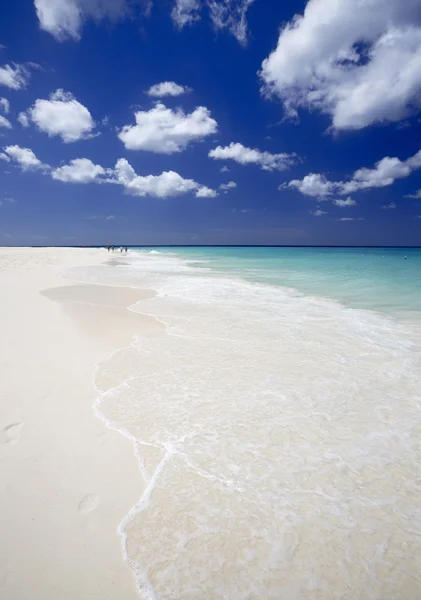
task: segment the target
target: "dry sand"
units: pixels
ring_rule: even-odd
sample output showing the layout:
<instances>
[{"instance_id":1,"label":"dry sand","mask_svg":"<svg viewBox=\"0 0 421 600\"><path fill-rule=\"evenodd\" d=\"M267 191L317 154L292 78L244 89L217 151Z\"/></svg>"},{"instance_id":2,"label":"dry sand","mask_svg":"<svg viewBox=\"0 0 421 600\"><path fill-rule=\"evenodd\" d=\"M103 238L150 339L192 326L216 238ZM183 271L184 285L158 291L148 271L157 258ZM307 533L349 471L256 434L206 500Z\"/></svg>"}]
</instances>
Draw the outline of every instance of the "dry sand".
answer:
<instances>
[{"instance_id":1,"label":"dry sand","mask_svg":"<svg viewBox=\"0 0 421 600\"><path fill-rule=\"evenodd\" d=\"M150 292L130 289L78 284L61 278L60 272L71 267L100 264L108 259L107 251L95 249L58 249L0 248L0 527L2 541L0 547L0 598L7 600L65 600L106 599L134 600L138 597L133 573L124 562L117 526L141 494L142 483L131 443L95 417L92 407L95 396L92 377L96 363L107 358L113 350L130 342L134 324L150 326L148 319L125 308Z\"/></svg>"}]
</instances>

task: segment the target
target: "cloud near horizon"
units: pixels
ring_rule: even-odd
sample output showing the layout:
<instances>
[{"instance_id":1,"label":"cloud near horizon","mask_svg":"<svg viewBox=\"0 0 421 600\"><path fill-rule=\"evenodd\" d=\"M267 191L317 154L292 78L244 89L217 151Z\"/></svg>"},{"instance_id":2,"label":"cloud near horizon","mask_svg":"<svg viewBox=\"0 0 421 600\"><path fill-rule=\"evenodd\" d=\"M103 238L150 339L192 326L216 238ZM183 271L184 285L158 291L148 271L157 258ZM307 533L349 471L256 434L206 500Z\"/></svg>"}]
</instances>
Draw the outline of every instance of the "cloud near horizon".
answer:
<instances>
[{"instance_id":1,"label":"cloud near horizon","mask_svg":"<svg viewBox=\"0 0 421 600\"><path fill-rule=\"evenodd\" d=\"M4 147L4 154L0 152L0 159L17 163L23 171L38 170L43 169L44 174L49 174L51 178L62 183L81 184L97 183L102 184L117 184L122 186L126 194L134 196L166 198L178 196L190 192L194 193L197 198L212 198L217 196L217 191L199 183L192 179L186 179L174 171L165 171L158 175L148 175L144 176L138 175L125 157L118 159L114 168L105 168L100 165L94 164L90 159L84 158L73 159L68 164L55 168L41 162L30 149L17 146Z\"/></svg>"},{"instance_id":2,"label":"cloud near horizon","mask_svg":"<svg viewBox=\"0 0 421 600\"><path fill-rule=\"evenodd\" d=\"M325 201L330 196L334 194L347 194L370 189L384 187L392 185L396 179L404 178L410 175L414 171L421 168L421 150L414 155L403 161L395 157L386 157L377 162L374 168L361 168L355 171L349 181L343 181L333 182L328 180L323 174L311 173L307 175L301 180L293 180L287 183L282 184L277 188L281 190L291 188L296 189L302 193ZM338 206L344 206L344 204L338 204L335 202Z\"/></svg>"}]
</instances>

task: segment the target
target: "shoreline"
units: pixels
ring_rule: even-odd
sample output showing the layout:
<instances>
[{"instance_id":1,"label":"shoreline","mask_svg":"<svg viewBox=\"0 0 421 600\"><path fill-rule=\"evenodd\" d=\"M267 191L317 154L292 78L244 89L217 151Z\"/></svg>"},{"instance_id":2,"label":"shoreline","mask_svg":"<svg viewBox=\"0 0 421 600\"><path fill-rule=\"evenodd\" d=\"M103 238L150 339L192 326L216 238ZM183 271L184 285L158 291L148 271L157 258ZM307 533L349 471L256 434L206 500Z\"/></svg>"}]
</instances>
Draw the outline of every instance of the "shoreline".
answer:
<instances>
[{"instance_id":1,"label":"shoreline","mask_svg":"<svg viewBox=\"0 0 421 600\"><path fill-rule=\"evenodd\" d=\"M105 427L95 408L98 395L93 384L97 366L130 340L135 330L149 321L126 308L145 294L142 290L112 288L113 303L109 303L110 294L91 285L79 285L61 276L62 272L75 267L103 264L109 256L100 249L1 248L0 252L1 316L2 339L0 343L0 418L2 438L0 448L0 470L4 491L0 500L0 519L4 541L0 553L0 595L10 600L72 600L79 598L136 600L138 596L133 572L124 561L118 531L120 524L139 497L144 486L133 446L117 432Z\"/></svg>"}]
</instances>

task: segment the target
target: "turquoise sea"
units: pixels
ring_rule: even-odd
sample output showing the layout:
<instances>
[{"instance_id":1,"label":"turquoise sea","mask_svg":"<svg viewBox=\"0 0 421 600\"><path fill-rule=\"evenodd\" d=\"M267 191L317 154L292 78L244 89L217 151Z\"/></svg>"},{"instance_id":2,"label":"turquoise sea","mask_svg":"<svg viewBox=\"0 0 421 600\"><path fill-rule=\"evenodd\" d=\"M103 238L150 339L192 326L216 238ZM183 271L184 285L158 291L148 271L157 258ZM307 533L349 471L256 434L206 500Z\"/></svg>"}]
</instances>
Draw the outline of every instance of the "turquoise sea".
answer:
<instances>
[{"instance_id":1,"label":"turquoise sea","mask_svg":"<svg viewBox=\"0 0 421 600\"><path fill-rule=\"evenodd\" d=\"M289 247L179 247L160 249L164 253L169 252L188 260L198 261L197 266L205 266L218 273L244 279L248 281L295 289L302 294L333 299L349 307L378 311L394 316L421 320L421 248L375 248Z\"/></svg>"}]
</instances>

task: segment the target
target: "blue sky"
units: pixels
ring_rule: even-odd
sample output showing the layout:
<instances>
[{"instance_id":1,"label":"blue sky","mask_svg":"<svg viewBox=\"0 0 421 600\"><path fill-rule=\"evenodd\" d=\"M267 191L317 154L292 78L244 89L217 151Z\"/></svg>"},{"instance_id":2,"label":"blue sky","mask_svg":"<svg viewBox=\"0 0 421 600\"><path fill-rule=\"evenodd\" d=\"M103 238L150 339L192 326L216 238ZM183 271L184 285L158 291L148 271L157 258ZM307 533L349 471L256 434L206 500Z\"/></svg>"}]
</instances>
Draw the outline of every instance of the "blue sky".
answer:
<instances>
[{"instance_id":1,"label":"blue sky","mask_svg":"<svg viewBox=\"0 0 421 600\"><path fill-rule=\"evenodd\" d=\"M0 240L0 244L258 244L421 245L421 17L418 0L362 0L345 3L329 0L283 3L266 0L156 0L137 2L126 0L16 0L4 9L0 26Z\"/></svg>"}]
</instances>

